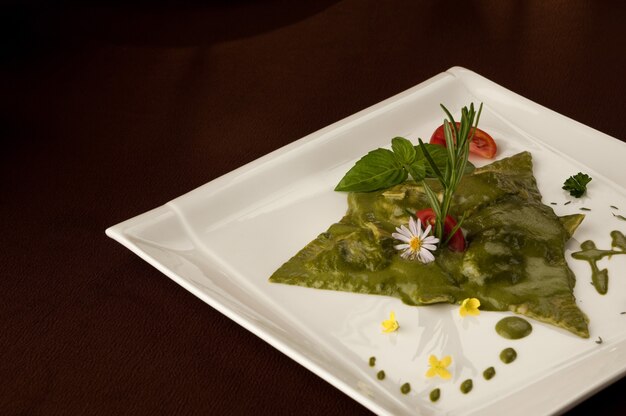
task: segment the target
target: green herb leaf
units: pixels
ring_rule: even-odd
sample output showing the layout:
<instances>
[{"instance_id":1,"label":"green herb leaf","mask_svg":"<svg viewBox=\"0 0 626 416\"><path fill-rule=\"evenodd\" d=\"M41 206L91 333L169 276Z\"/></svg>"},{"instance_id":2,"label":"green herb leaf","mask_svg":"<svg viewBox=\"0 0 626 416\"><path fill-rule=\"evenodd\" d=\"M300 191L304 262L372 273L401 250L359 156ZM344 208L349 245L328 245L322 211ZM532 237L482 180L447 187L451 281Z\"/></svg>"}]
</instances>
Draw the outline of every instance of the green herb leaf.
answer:
<instances>
[{"instance_id":1,"label":"green herb leaf","mask_svg":"<svg viewBox=\"0 0 626 416\"><path fill-rule=\"evenodd\" d=\"M448 151L442 147L424 143L421 139L417 139L419 142L419 146L414 147L417 153L417 158L426 160L426 178L438 178L439 180L443 180L443 175L442 171L445 171L448 160ZM431 155L431 151L434 154L437 160Z\"/></svg>"},{"instance_id":2,"label":"green herb leaf","mask_svg":"<svg viewBox=\"0 0 626 416\"><path fill-rule=\"evenodd\" d=\"M438 198L436 193L432 190L428 184L424 181L423 184L425 192L426 195L430 203L434 213L436 217L440 217L441 215L441 206Z\"/></svg>"},{"instance_id":3,"label":"green herb leaf","mask_svg":"<svg viewBox=\"0 0 626 416\"><path fill-rule=\"evenodd\" d=\"M400 163L404 165L411 165L415 161L416 155L416 151L413 145L410 141L405 138L401 137L396 137L392 139L391 146L394 153Z\"/></svg>"},{"instance_id":4,"label":"green herb leaf","mask_svg":"<svg viewBox=\"0 0 626 416\"><path fill-rule=\"evenodd\" d=\"M429 147L418 137L419 145L419 149L415 149L420 152L422 157L427 161L427 177L433 177L437 178L441 181L445 180L444 179L442 171L445 169L447 161L447 151L444 149L442 149L445 155L445 161L443 161L443 169L440 168L441 162L437 163L433 158L431 154L431 150L435 150L434 146ZM433 176L428 175L432 174Z\"/></svg>"},{"instance_id":5,"label":"green herb leaf","mask_svg":"<svg viewBox=\"0 0 626 416\"><path fill-rule=\"evenodd\" d=\"M416 149L408 139L401 137L395 137L392 141L391 147L398 162L403 165L403 166L415 181L419 181L425 178L426 171L426 161L417 158L417 153Z\"/></svg>"},{"instance_id":6,"label":"green herb leaf","mask_svg":"<svg viewBox=\"0 0 626 416\"><path fill-rule=\"evenodd\" d=\"M411 165L405 166L411 176L415 181L419 181L423 180L426 176L426 171L427 169L425 161L423 160L415 160Z\"/></svg>"},{"instance_id":7,"label":"green herb leaf","mask_svg":"<svg viewBox=\"0 0 626 416\"><path fill-rule=\"evenodd\" d=\"M457 223L448 234L448 236L444 242L443 244L444 246L448 244L451 239L460 228L467 215L467 211L464 211L463 215Z\"/></svg>"},{"instance_id":8,"label":"green herb leaf","mask_svg":"<svg viewBox=\"0 0 626 416\"><path fill-rule=\"evenodd\" d=\"M369 192L395 185L402 182L407 179L408 173L398 161L393 152L387 149L380 148L370 152L359 160L346 174L335 188L335 191L365 192Z\"/></svg>"},{"instance_id":9,"label":"green herb leaf","mask_svg":"<svg viewBox=\"0 0 626 416\"><path fill-rule=\"evenodd\" d=\"M579 172L579 173L568 178L564 183L562 189L569 191L570 195L578 198L582 196L586 192L587 184L593 179L586 174Z\"/></svg>"},{"instance_id":10,"label":"green herb leaf","mask_svg":"<svg viewBox=\"0 0 626 416\"><path fill-rule=\"evenodd\" d=\"M447 150L444 146L435 145L427 143L423 143L423 145L437 167L441 173L445 172L448 158ZM437 174L425 158L421 145L415 146L416 154L416 161L424 160L426 170L425 177L428 178L437 178ZM464 174L469 174L475 169L474 165L468 162L465 168Z\"/></svg>"}]
</instances>

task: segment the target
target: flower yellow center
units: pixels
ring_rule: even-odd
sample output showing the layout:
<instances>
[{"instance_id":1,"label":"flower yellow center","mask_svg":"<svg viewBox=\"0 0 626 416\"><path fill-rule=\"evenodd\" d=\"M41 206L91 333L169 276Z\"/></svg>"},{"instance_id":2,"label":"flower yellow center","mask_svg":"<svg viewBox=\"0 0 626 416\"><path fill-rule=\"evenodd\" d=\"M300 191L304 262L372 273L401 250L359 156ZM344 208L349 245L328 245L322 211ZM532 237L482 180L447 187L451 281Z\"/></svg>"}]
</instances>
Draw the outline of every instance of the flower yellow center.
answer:
<instances>
[{"instance_id":1,"label":"flower yellow center","mask_svg":"<svg viewBox=\"0 0 626 416\"><path fill-rule=\"evenodd\" d=\"M414 237L410 240L409 245L411 250L415 252L419 251L421 247L422 243L422 242L418 237Z\"/></svg>"}]
</instances>

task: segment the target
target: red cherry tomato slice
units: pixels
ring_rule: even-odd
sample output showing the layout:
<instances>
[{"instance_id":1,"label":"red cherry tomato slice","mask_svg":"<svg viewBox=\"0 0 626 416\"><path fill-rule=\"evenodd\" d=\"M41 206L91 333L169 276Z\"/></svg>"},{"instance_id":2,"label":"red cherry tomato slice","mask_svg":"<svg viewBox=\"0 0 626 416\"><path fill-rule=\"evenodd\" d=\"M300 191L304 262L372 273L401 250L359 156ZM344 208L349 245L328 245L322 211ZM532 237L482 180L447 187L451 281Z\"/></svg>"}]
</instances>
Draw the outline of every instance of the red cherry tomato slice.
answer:
<instances>
[{"instance_id":1,"label":"red cherry tomato slice","mask_svg":"<svg viewBox=\"0 0 626 416\"><path fill-rule=\"evenodd\" d=\"M493 138L487 133L480 129L477 129L472 138L469 149L472 154L490 159L494 157L497 151L497 146ZM440 145L446 147L446 144L444 132L444 126L443 124L437 128L432 135L430 141L431 144ZM460 127L460 123L456 123L458 129Z\"/></svg>"},{"instance_id":2,"label":"red cherry tomato slice","mask_svg":"<svg viewBox=\"0 0 626 416\"><path fill-rule=\"evenodd\" d=\"M453 251L458 252L463 252L466 247L466 242L463 234L460 228L453 234L448 243L448 247ZM416 213L416 217L420 219L424 227L430 225L434 228L436 217L432 208L428 208L420 210ZM453 216L447 215L444 222L444 239L446 239L451 231L456 227L457 223Z\"/></svg>"}]
</instances>

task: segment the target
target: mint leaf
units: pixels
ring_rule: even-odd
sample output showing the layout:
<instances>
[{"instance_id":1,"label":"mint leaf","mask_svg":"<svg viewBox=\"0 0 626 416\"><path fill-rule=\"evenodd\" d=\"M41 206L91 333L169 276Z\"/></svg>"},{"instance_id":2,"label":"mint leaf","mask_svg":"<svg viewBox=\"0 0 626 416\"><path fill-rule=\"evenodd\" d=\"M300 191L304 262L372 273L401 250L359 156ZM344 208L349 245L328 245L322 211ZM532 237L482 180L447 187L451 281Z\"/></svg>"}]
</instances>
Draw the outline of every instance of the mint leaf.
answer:
<instances>
[{"instance_id":1,"label":"mint leaf","mask_svg":"<svg viewBox=\"0 0 626 416\"><path fill-rule=\"evenodd\" d=\"M335 191L358 192L368 192L392 186L402 182L407 179L408 173L397 159L393 152L387 149L380 148L370 152L359 160L346 174L335 188Z\"/></svg>"},{"instance_id":2,"label":"mint leaf","mask_svg":"<svg viewBox=\"0 0 626 416\"><path fill-rule=\"evenodd\" d=\"M569 177L564 183L562 189L569 191L570 195L571 195L577 198L581 197L585 193L587 188L587 184L593 179L586 174L580 172L575 175Z\"/></svg>"},{"instance_id":3,"label":"mint leaf","mask_svg":"<svg viewBox=\"0 0 626 416\"><path fill-rule=\"evenodd\" d=\"M412 164L415 160L416 155L416 151L412 143L408 140L402 137L396 137L392 139L391 146L393 151L400 163L407 166Z\"/></svg>"}]
</instances>

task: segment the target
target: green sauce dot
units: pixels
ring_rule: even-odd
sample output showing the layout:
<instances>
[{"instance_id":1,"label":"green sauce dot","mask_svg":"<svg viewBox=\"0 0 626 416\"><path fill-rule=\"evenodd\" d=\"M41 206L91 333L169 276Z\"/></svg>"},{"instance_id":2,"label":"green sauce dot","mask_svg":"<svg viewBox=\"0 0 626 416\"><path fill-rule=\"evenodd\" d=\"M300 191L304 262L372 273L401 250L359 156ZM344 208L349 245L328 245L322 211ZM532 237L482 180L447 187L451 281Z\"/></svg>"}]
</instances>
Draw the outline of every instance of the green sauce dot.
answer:
<instances>
[{"instance_id":1,"label":"green sauce dot","mask_svg":"<svg viewBox=\"0 0 626 416\"><path fill-rule=\"evenodd\" d=\"M529 322L524 319L517 317L506 317L497 322L495 328L497 333L501 336L508 339L520 339L525 337L529 335L532 331L532 326Z\"/></svg>"},{"instance_id":2,"label":"green sauce dot","mask_svg":"<svg viewBox=\"0 0 626 416\"><path fill-rule=\"evenodd\" d=\"M381 380L385 379L386 376L384 371L382 370L377 373L377 377L380 381Z\"/></svg>"},{"instance_id":3,"label":"green sauce dot","mask_svg":"<svg viewBox=\"0 0 626 416\"><path fill-rule=\"evenodd\" d=\"M494 367L490 367L483 371L483 376L485 380L489 380L494 377L496 373Z\"/></svg>"},{"instance_id":4,"label":"green sauce dot","mask_svg":"<svg viewBox=\"0 0 626 416\"><path fill-rule=\"evenodd\" d=\"M407 394L411 391L411 387L409 383L404 383L401 387L400 389L402 393L403 394Z\"/></svg>"},{"instance_id":5,"label":"green sauce dot","mask_svg":"<svg viewBox=\"0 0 626 416\"><path fill-rule=\"evenodd\" d=\"M370 367L374 367L376 363L376 358L373 356L369 358L369 365Z\"/></svg>"},{"instance_id":6,"label":"green sauce dot","mask_svg":"<svg viewBox=\"0 0 626 416\"><path fill-rule=\"evenodd\" d=\"M500 358L503 363L508 364L512 362L517 358L517 354L515 350L512 348L505 348L500 354Z\"/></svg>"},{"instance_id":7,"label":"green sauce dot","mask_svg":"<svg viewBox=\"0 0 626 416\"><path fill-rule=\"evenodd\" d=\"M467 379L461 384L460 389L463 394L467 394L468 393L472 390L473 386L473 382L472 379Z\"/></svg>"},{"instance_id":8,"label":"green sauce dot","mask_svg":"<svg viewBox=\"0 0 626 416\"><path fill-rule=\"evenodd\" d=\"M437 388L431 391L429 396L431 401L434 402L438 401L441 393L439 388Z\"/></svg>"}]
</instances>

